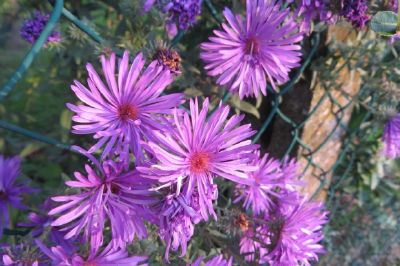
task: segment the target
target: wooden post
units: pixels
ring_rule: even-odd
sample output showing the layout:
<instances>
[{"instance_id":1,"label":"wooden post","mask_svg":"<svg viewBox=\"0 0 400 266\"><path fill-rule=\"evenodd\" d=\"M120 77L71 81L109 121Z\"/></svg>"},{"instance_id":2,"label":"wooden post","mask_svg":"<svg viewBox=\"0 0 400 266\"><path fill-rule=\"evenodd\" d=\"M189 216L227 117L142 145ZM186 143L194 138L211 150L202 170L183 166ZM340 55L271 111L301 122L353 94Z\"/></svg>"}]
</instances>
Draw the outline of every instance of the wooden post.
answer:
<instances>
[{"instance_id":1,"label":"wooden post","mask_svg":"<svg viewBox=\"0 0 400 266\"><path fill-rule=\"evenodd\" d=\"M299 163L304 172L304 180L308 183L303 192L311 197L317 191L316 199L324 201L326 197L326 193L332 177L332 168L336 162L341 151L343 138L346 132L346 127L350 119L353 107L351 103L352 98L359 93L361 82L360 73L355 69L349 69L344 58L340 58L334 69L337 73L336 87L324 88L324 81L317 75L315 85L311 90L313 94L309 112L319 104L316 111L307 121L304 127L301 140L311 150L299 146L298 153ZM334 38L338 42L347 42L356 40L356 33L349 27L337 25L329 28L327 42ZM339 106L348 106L344 110ZM311 165L307 164L309 160L313 161Z\"/></svg>"}]
</instances>

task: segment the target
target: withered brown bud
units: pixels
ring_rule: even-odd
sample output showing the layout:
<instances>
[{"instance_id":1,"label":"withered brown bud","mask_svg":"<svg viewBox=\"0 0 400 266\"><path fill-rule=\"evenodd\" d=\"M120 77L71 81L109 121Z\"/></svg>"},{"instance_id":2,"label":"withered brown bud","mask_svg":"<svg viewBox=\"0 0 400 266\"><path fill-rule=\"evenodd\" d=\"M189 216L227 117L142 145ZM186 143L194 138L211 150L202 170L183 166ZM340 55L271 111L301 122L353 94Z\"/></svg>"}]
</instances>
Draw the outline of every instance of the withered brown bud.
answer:
<instances>
[{"instance_id":1,"label":"withered brown bud","mask_svg":"<svg viewBox=\"0 0 400 266\"><path fill-rule=\"evenodd\" d=\"M249 228L249 220L247 219L247 215L244 213L242 213L237 216L235 222L234 220L235 225L239 227L242 232L246 232Z\"/></svg>"},{"instance_id":2,"label":"withered brown bud","mask_svg":"<svg viewBox=\"0 0 400 266\"><path fill-rule=\"evenodd\" d=\"M179 54L174 50L164 48L166 49L158 49L155 54L153 58L155 60L156 60L162 65L166 68L170 70L172 74L178 75L182 72L180 71L181 63L181 58Z\"/></svg>"}]
</instances>

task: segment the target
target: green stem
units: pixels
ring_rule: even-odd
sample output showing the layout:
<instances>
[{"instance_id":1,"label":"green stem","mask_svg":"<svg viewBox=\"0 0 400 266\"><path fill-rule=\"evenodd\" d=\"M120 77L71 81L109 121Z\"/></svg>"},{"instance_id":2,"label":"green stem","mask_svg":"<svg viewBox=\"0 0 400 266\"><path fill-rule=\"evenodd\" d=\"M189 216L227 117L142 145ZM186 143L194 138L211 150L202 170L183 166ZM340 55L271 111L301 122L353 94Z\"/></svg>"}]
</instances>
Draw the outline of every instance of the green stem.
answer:
<instances>
[{"instance_id":1,"label":"green stem","mask_svg":"<svg viewBox=\"0 0 400 266\"><path fill-rule=\"evenodd\" d=\"M90 38L96 42L101 45L105 45L107 42L107 40L103 39L96 31L89 26L84 23L80 20L78 18L65 8L63 8L62 13L63 16L77 27L82 31L87 34ZM112 49L118 57L122 57L123 55L123 50L116 48L112 48Z\"/></svg>"},{"instance_id":2,"label":"green stem","mask_svg":"<svg viewBox=\"0 0 400 266\"><path fill-rule=\"evenodd\" d=\"M211 1L212 0L204 0L204 2L206 6L212 15L215 19L216 20L220 23L224 22L223 21L220 17L219 13L217 11Z\"/></svg>"},{"instance_id":3,"label":"green stem","mask_svg":"<svg viewBox=\"0 0 400 266\"><path fill-rule=\"evenodd\" d=\"M228 101L231 96L230 92L228 90L226 91L225 92L222 99L222 103L226 103ZM215 111L216 111L219 106L219 104L217 104L211 111L209 114L210 117Z\"/></svg>"},{"instance_id":4,"label":"green stem","mask_svg":"<svg viewBox=\"0 0 400 266\"><path fill-rule=\"evenodd\" d=\"M4 228L3 233L5 234L3 235L10 236L26 236L31 230L32 229L20 230Z\"/></svg>"},{"instance_id":5,"label":"green stem","mask_svg":"<svg viewBox=\"0 0 400 266\"><path fill-rule=\"evenodd\" d=\"M171 42L171 47L173 47L177 45L183 37L185 33L185 31L183 30L179 30L177 34L173 39Z\"/></svg>"},{"instance_id":6,"label":"green stem","mask_svg":"<svg viewBox=\"0 0 400 266\"><path fill-rule=\"evenodd\" d=\"M70 151L77 152L68 145L61 142L32 131L23 128L13 124L7 122L2 120L0 120L0 128L6 129L25 136L36 140L45 143L55 146L55 147Z\"/></svg>"},{"instance_id":7,"label":"green stem","mask_svg":"<svg viewBox=\"0 0 400 266\"><path fill-rule=\"evenodd\" d=\"M0 93L0 101L4 99L11 91L16 84L22 77L23 75L30 66L37 55L47 40L49 35L50 35L57 23L61 15L63 4L63 0L57 0L55 6L48 22L37 40L36 40L31 49L25 57L20 65L5 85L1 88Z\"/></svg>"},{"instance_id":8,"label":"green stem","mask_svg":"<svg viewBox=\"0 0 400 266\"><path fill-rule=\"evenodd\" d=\"M63 8L62 11L62 15L67 19L81 30L84 32L92 39L96 42L100 44L104 44L105 42L105 40L97 33L90 27L84 23L75 16L69 11L65 8Z\"/></svg>"}]
</instances>

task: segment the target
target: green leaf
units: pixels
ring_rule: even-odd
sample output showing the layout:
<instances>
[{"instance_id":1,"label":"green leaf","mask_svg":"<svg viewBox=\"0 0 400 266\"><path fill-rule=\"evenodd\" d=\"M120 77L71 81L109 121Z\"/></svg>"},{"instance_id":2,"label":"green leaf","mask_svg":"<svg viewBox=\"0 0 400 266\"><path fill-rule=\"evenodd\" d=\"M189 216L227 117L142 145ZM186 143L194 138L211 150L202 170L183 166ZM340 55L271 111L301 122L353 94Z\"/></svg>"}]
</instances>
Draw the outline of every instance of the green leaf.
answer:
<instances>
[{"instance_id":1,"label":"green leaf","mask_svg":"<svg viewBox=\"0 0 400 266\"><path fill-rule=\"evenodd\" d=\"M258 109L250 103L243 101L242 102L236 94L235 96L231 97L230 100L231 105L241 111L254 115L255 117L259 119L260 117L260 115Z\"/></svg>"},{"instance_id":2,"label":"green leaf","mask_svg":"<svg viewBox=\"0 0 400 266\"><path fill-rule=\"evenodd\" d=\"M72 112L71 112L68 110L64 110L61 114L60 119L60 123L61 127L67 130L69 130L71 128L71 124Z\"/></svg>"},{"instance_id":3,"label":"green leaf","mask_svg":"<svg viewBox=\"0 0 400 266\"><path fill-rule=\"evenodd\" d=\"M32 154L36 152L44 146L42 143L34 142L33 142L29 144L25 146L25 147L20 153L20 157L24 158L25 157L30 156Z\"/></svg>"},{"instance_id":4,"label":"green leaf","mask_svg":"<svg viewBox=\"0 0 400 266\"><path fill-rule=\"evenodd\" d=\"M371 29L377 33L381 35L390 37L396 33L397 25L397 14L391 11L381 11L376 14L372 19L370 25Z\"/></svg>"},{"instance_id":5,"label":"green leaf","mask_svg":"<svg viewBox=\"0 0 400 266\"><path fill-rule=\"evenodd\" d=\"M4 234L10 236L26 236L31 230L30 228L23 230L12 229L4 228Z\"/></svg>"}]
</instances>

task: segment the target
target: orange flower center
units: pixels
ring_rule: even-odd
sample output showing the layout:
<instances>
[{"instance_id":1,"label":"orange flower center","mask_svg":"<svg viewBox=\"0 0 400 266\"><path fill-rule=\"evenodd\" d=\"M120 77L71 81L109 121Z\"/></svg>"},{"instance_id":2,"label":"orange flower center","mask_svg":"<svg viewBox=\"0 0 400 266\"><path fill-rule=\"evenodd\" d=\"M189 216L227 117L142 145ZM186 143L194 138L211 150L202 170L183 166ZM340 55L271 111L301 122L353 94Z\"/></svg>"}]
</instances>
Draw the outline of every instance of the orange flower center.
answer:
<instances>
[{"instance_id":1,"label":"orange flower center","mask_svg":"<svg viewBox=\"0 0 400 266\"><path fill-rule=\"evenodd\" d=\"M123 121L132 120L136 120L138 117L138 110L135 106L128 104L122 104L118 109L118 117Z\"/></svg>"},{"instance_id":2,"label":"orange flower center","mask_svg":"<svg viewBox=\"0 0 400 266\"><path fill-rule=\"evenodd\" d=\"M255 55L259 53L260 51L260 44L259 40L255 37L249 37L246 41L244 50L247 55Z\"/></svg>"},{"instance_id":3,"label":"orange flower center","mask_svg":"<svg viewBox=\"0 0 400 266\"><path fill-rule=\"evenodd\" d=\"M210 156L208 153L202 152L195 152L190 158L190 171L196 173L201 173L205 172L209 170L210 160Z\"/></svg>"}]
</instances>

